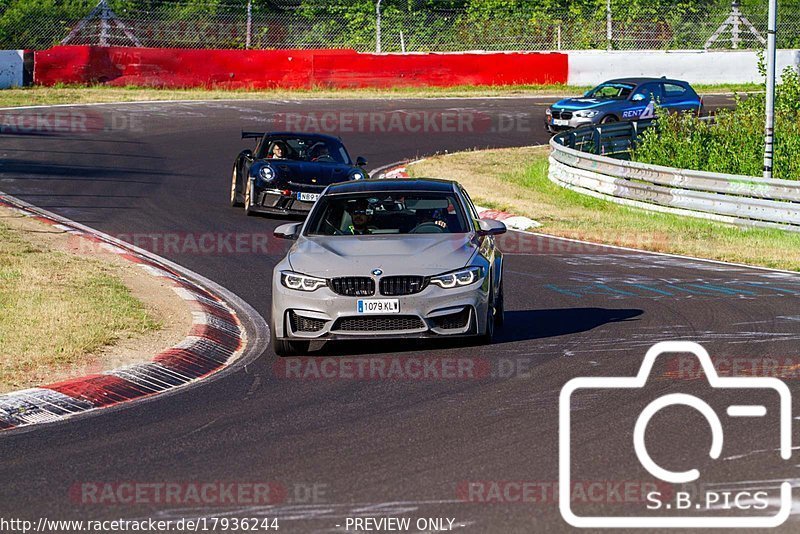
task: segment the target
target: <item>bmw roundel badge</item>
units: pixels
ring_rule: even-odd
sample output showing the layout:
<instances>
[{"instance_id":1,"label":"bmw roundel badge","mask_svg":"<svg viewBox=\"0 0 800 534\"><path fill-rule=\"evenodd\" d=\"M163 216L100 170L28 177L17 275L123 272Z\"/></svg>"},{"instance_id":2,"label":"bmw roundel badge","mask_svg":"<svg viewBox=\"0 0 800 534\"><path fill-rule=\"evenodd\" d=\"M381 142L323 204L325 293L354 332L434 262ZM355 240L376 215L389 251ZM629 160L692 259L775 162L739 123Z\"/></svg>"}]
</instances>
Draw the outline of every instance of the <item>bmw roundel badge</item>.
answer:
<instances>
[{"instance_id":1,"label":"bmw roundel badge","mask_svg":"<svg viewBox=\"0 0 800 534\"><path fill-rule=\"evenodd\" d=\"M381 276L383 273L384 272L380 269L375 269L371 271L374 276Z\"/></svg>"}]
</instances>

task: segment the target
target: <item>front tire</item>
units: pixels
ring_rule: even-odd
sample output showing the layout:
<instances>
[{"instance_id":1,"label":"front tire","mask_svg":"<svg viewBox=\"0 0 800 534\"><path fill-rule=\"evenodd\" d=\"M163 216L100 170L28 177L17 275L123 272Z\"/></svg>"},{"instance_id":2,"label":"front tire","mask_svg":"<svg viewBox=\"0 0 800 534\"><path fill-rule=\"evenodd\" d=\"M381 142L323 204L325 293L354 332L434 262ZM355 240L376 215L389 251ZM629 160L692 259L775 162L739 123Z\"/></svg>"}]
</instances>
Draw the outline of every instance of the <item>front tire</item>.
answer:
<instances>
[{"instance_id":1,"label":"front tire","mask_svg":"<svg viewBox=\"0 0 800 534\"><path fill-rule=\"evenodd\" d=\"M276 354L281 357L292 356L301 356L305 355L309 352L310 342L308 341L304 341L281 339L274 339L274 349Z\"/></svg>"},{"instance_id":2,"label":"front tire","mask_svg":"<svg viewBox=\"0 0 800 534\"><path fill-rule=\"evenodd\" d=\"M603 117L599 124L608 124L618 122L618 119L613 115L608 115L604 117Z\"/></svg>"},{"instance_id":3,"label":"front tire","mask_svg":"<svg viewBox=\"0 0 800 534\"><path fill-rule=\"evenodd\" d=\"M238 181L238 171L237 166L238 165L234 164L232 174L231 192L230 199L230 205L233 207L238 207L242 206L242 202L239 200Z\"/></svg>"},{"instance_id":4,"label":"front tire","mask_svg":"<svg viewBox=\"0 0 800 534\"><path fill-rule=\"evenodd\" d=\"M251 216L255 214L252 203L252 181L248 180L246 184L244 200L244 208L246 216Z\"/></svg>"},{"instance_id":5,"label":"front tire","mask_svg":"<svg viewBox=\"0 0 800 534\"><path fill-rule=\"evenodd\" d=\"M495 319L495 315L493 312L495 308L493 296L492 299L487 306L487 315L485 323L485 332L479 336L479 340L480 344L487 345L492 343L494 336L496 323ZM489 295L492 296L493 292L492 288L490 287Z\"/></svg>"},{"instance_id":6,"label":"front tire","mask_svg":"<svg viewBox=\"0 0 800 534\"><path fill-rule=\"evenodd\" d=\"M496 327L502 327L504 323L504 298L503 283L501 278L496 304L495 303L494 319Z\"/></svg>"}]
</instances>

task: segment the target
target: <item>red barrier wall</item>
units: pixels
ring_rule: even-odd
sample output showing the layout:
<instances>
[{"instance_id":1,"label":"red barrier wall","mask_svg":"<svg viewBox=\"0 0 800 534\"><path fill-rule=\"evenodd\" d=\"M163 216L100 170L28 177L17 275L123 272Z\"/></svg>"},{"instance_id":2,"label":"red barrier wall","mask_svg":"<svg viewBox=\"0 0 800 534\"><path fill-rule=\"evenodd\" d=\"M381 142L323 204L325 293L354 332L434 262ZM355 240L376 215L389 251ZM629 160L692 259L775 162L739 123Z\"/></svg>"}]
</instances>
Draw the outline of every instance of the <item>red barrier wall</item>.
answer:
<instances>
[{"instance_id":1,"label":"red barrier wall","mask_svg":"<svg viewBox=\"0 0 800 534\"><path fill-rule=\"evenodd\" d=\"M364 54L345 49L309 50L217 50L68 46L60 46L35 53L35 83L43 85L105 83L111 85L128 85L166 87L266 88L365 87L486 85L566 83L568 74L567 55L558 53L459 53L437 54Z\"/></svg>"},{"instance_id":2,"label":"red barrier wall","mask_svg":"<svg viewBox=\"0 0 800 534\"><path fill-rule=\"evenodd\" d=\"M358 54L353 56L330 55L321 53L314 56L314 75L317 85L336 87L377 87L537 84L567 83L568 70L567 55L556 53L522 53L513 53L377 54Z\"/></svg>"}]
</instances>

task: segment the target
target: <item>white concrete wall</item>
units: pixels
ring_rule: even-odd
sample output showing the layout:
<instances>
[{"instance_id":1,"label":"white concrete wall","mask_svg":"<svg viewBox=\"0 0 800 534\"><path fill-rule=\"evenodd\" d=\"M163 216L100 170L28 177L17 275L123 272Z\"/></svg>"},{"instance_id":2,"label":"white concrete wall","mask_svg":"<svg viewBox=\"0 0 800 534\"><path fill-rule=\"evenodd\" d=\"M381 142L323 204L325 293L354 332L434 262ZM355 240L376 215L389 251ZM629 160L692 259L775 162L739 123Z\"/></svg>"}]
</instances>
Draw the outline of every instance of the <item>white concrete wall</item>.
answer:
<instances>
[{"instance_id":1,"label":"white concrete wall","mask_svg":"<svg viewBox=\"0 0 800 534\"><path fill-rule=\"evenodd\" d=\"M609 79L635 76L658 77L664 76L687 81L694 84L739 83L758 83L763 80L758 71L758 54L754 51L569 51L569 66L568 83L572 85L595 85ZM790 66L797 69L800 64L800 50L778 50L777 55L777 72L782 72L785 67Z\"/></svg>"},{"instance_id":2,"label":"white concrete wall","mask_svg":"<svg viewBox=\"0 0 800 534\"><path fill-rule=\"evenodd\" d=\"M23 85L23 51L19 50L0 50L0 89L6 89L12 87L18 87Z\"/></svg>"}]
</instances>

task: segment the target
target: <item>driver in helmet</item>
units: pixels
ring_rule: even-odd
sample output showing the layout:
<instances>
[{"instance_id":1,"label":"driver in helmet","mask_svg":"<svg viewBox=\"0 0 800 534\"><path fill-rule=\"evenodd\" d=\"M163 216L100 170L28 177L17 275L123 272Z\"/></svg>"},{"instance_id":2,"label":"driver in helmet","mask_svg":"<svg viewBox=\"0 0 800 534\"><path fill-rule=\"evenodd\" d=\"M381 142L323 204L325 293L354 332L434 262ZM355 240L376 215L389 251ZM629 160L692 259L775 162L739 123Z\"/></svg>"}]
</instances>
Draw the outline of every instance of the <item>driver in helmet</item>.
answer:
<instances>
[{"instance_id":1,"label":"driver in helmet","mask_svg":"<svg viewBox=\"0 0 800 534\"><path fill-rule=\"evenodd\" d=\"M416 227L418 228L423 225L428 224L432 224L437 226L446 231L447 229L447 223L444 218L440 209L417 209L415 214L416 218Z\"/></svg>"},{"instance_id":2,"label":"driver in helmet","mask_svg":"<svg viewBox=\"0 0 800 534\"><path fill-rule=\"evenodd\" d=\"M348 205L346 209L350 216L352 222L347 228L348 233L352 235L366 235L371 233L371 228L368 224L372 221L373 209L370 207L367 198L357 199Z\"/></svg>"}]
</instances>

